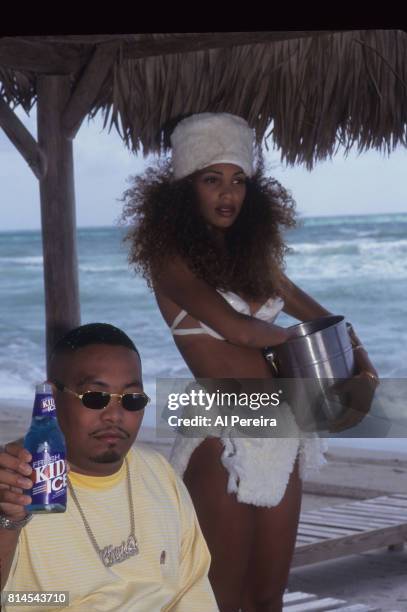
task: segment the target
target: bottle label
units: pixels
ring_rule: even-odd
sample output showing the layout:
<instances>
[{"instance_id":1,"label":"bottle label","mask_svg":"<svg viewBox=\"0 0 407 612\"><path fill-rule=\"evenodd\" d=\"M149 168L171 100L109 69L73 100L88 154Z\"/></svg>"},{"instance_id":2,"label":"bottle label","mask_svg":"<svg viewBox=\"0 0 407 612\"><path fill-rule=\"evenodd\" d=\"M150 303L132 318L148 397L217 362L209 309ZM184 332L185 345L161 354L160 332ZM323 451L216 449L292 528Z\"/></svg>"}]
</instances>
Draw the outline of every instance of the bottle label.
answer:
<instances>
[{"instance_id":1,"label":"bottle label","mask_svg":"<svg viewBox=\"0 0 407 612\"><path fill-rule=\"evenodd\" d=\"M56 416L56 410L55 401L52 395L48 394L36 394L34 404L33 413L33 417L50 416Z\"/></svg>"},{"instance_id":2,"label":"bottle label","mask_svg":"<svg viewBox=\"0 0 407 612\"><path fill-rule=\"evenodd\" d=\"M51 454L47 451L32 453L32 458L31 465L33 469L31 477L33 481L33 486L30 492L32 499L31 505L40 505L59 504L66 505L67 485L67 475L65 453L59 452Z\"/></svg>"}]
</instances>

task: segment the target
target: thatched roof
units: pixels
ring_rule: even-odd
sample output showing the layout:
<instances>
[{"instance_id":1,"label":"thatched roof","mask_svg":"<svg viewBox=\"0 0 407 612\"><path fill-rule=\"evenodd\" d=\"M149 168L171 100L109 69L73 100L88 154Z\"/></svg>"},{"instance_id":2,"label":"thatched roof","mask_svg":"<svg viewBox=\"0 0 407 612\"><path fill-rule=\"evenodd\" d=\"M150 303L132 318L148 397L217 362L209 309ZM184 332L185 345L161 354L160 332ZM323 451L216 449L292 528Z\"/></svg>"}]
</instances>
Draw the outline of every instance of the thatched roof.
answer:
<instances>
[{"instance_id":1,"label":"thatched roof","mask_svg":"<svg viewBox=\"0 0 407 612\"><path fill-rule=\"evenodd\" d=\"M284 32L180 34L141 34L117 36L72 36L0 38L0 93L10 106L22 105L27 112L35 102L37 77L42 74L71 74L75 103L67 114L65 128L74 135L80 107L83 116L93 116L102 109L106 126L115 126L128 146L135 151L142 149L145 154L165 150L168 145L168 133L181 116L203 111L225 111L244 116L255 130L260 142L272 125L270 144L281 150L282 158L291 164L305 162L310 169L315 161L333 155L340 143L348 149L355 144L360 151L370 148L390 151L398 144L407 144L407 34L399 30L336 32Z\"/></svg>"}]
</instances>

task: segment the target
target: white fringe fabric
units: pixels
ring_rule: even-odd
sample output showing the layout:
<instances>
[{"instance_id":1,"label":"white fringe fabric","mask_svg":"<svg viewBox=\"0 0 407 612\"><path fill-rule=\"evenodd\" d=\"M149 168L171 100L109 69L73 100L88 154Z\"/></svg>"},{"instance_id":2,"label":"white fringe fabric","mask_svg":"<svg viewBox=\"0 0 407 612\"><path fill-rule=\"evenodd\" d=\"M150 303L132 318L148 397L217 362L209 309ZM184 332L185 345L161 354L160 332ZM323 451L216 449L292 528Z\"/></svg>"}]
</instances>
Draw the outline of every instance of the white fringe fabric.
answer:
<instances>
[{"instance_id":1,"label":"white fringe fabric","mask_svg":"<svg viewBox=\"0 0 407 612\"><path fill-rule=\"evenodd\" d=\"M290 436L282 438L264 438L242 437L242 433L226 427L219 436L225 448L220 459L229 474L227 493L235 493L239 502L269 507L277 506L283 497L298 454L299 452L299 475L303 480L310 471L317 471L327 463L324 454L327 449L326 441L315 434L306 435L299 431L290 409L287 413L287 424L290 428ZM171 451L170 462L175 470L182 476L194 451L205 438L186 437L178 433Z\"/></svg>"}]
</instances>

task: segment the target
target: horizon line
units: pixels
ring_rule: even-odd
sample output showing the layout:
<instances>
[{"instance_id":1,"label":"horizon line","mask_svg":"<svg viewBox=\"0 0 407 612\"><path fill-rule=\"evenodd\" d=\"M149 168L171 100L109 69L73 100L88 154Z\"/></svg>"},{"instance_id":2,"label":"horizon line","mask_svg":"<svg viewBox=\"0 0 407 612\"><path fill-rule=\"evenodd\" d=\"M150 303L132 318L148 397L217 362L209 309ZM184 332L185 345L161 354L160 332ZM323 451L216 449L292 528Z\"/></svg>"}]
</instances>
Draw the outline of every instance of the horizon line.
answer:
<instances>
[{"instance_id":1,"label":"horizon line","mask_svg":"<svg viewBox=\"0 0 407 612\"><path fill-rule=\"evenodd\" d=\"M332 218L351 217L371 217L386 216L407 215L407 211L393 211L391 212L359 213L345 214L316 214L318 215L298 212L298 218L315 219L323 218L324 219ZM77 225L75 229L110 229L124 227L124 228L129 226L121 226L117 224L111 225ZM21 232L28 231L37 232L42 230L42 226L31 228L19 228L15 227L13 228L1 229L0 233L16 232L23 231Z\"/></svg>"}]
</instances>

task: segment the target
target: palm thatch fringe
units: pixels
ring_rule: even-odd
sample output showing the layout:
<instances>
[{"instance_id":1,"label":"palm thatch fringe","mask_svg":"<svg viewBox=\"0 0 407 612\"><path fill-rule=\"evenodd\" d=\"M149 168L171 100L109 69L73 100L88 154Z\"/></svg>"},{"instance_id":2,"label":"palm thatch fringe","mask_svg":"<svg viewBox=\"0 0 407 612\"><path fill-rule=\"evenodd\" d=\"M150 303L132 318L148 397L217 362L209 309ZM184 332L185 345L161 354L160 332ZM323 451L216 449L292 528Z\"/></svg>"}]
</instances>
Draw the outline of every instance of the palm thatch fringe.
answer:
<instances>
[{"instance_id":1,"label":"palm thatch fringe","mask_svg":"<svg viewBox=\"0 0 407 612\"><path fill-rule=\"evenodd\" d=\"M351 31L255 44L131 59L126 52L130 37L123 37L117 59L100 88L89 114L92 118L100 111L104 114L104 126L116 128L129 148L148 154L165 152L169 147L169 135L179 119L193 113L211 111L231 112L245 117L254 129L259 143L267 136L270 144L281 152L281 159L292 165L300 163L311 169L316 161L332 156L341 143L347 153L354 145L359 152L373 148L389 153L399 144L407 145L407 34L400 31L372 31ZM11 71L0 67L1 94L11 105L20 104L28 111L35 101L36 90L34 73ZM169 34L145 35L150 46L152 39L159 45ZM84 54L84 44L75 39L75 49ZM80 75L72 74L73 88ZM143 35L137 35L137 41L142 40Z\"/></svg>"}]
</instances>

